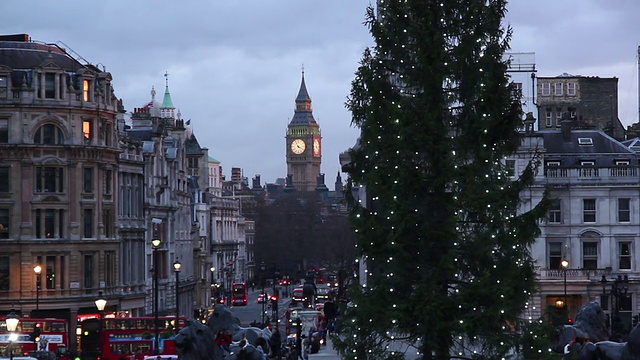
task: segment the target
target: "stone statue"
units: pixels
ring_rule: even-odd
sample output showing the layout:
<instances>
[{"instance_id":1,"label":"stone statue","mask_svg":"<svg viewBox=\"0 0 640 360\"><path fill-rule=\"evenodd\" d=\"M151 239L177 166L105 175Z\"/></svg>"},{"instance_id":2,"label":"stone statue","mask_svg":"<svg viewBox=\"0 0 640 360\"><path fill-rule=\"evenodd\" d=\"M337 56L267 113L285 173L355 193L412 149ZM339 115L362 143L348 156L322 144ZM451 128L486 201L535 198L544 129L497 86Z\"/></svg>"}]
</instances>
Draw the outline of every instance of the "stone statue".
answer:
<instances>
[{"instance_id":1,"label":"stone statue","mask_svg":"<svg viewBox=\"0 0 640 360\"><path fill-rule=\"evenodd\" d=\"M232 340L234 342L238 342L245 338L248 342L248 345L256 346L256 340L260 337L260 333L266 341L266 345L263 344L263 349L266 354L270 353L269 344L269 340L272 334L269 328L262 329L255 327L241 327L237 318L226 305L216 304L213 312L207 321L207 325L214 335L221 331L226 330L231 334ZM232 351L235 344L232 344Z\"/></svg>"},{"instance_id":2,"label":"stone statue","mask_svg":"<svg viewBox=\"0 0 640 360\"><path fill-rule=\"evenodd\" d=\"M186 360L217 360L222 359L223 355L222 350L214 343L214 336L210 329L199 321L189 319L181 330L177 334L174 339L179 359Z\"/></svg>"},{"instance_id":3,"label":"stone statue","mask_svg":"<svg viewBox=\"0 0 640 360\"><path fill-rule=\"evenodd\" d=\"M570 354L572 358L580 360L640 360L640 326L634 327L630 333L628 338L628 342L622 343L608 341L608 334L606 326L606 317L602 310L598 302L589 302L579 310L574 326L565 326L560 333L559 341L553 348L554 352Z\"/></svg>"}]
</instances>

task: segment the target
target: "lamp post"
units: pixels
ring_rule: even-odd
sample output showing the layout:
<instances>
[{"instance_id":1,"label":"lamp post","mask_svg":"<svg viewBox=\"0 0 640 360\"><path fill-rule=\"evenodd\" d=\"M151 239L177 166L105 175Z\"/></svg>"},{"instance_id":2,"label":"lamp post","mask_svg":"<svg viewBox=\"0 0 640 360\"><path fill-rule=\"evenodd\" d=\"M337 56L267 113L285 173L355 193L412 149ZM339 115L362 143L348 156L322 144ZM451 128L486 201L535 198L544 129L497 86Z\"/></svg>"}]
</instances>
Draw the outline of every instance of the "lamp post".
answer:
<instances>
[{"instance_id":1,"label":"lamp post","mask_svg":"<svg viewBox=\"0 0 640 360\"><path fill-rule=\"evenodd\" d=\"M215 272L216 268L213 266L211 266L210 270L211 274L210 287L210 299L215 299L214 295L215 293L215 280L214 282ZM215 304L217 300L212 300L211 303L212 308Z\"/></svg>"},{"instance_id":2,"label":"lamp post","mask_svg":"<svg viewBox=\"0 0 640 360\"><path fill-rule=\"evenodd\" d=\"M175 289L176 297L175 302L176 300L176 313L175 328L175 332L178 333L179 329L179 272L180 274L182 264L177 260L176 260L173 265L176 277L175 281L176 281Z\"/></svg>"},{"instance_id":3,"label":"lamp post","mask_svg":"<svg viewBox=\"0 0 640 360\"><path fill-rule=\"evenodd\" d=\"M153 277L154 299L154 304L153 308L154 312L154 345L153 354L159 354L158 343L159 339L158 318L159 296L158 285L158 281L159 271L158 266L157 251L161 243L161 239L152 239L151 243L153 248Z\"/></svg>"},{"instance_id":4,"label":"lamp post","mask_svg":"<svg viewBox=\"0 0 640 360\"><path fill-rule=\"evenodd\" d=\"M266 266L264 262L262 262L260 266L261 274L262 294L263 301L262 302L262 323L264 327L265 319L265 306L266 302L265 295L265 274Z\"/></svg>"},{"instance_id":5,"label":"lamp post","mask_svg":"<svg viewBox=\"0 0 640 360\"><path fill-rule=\"evenodd\" d=\"M627 275L618 275L614 280L609 290L607 290L607 284L608 282L605 275L603 275L600 281L603 288L603 294L606 295L611 294L614 298L616 302L612 302L613 312L611 320L612 340L617 342L621 336L622 324L619 316L620 304L619 298L628 295L629 280Z\"/></svg>"},{"instance_id":6,"label":"lamp post","mask_svg":"<svg viewBox=\"0 0 640 360\"><path fill-rule=\"evenodd\" d=\"M100 338L99 343L100 348L99 349L100 358L102 359L103 357L102 349L103 347L103 338L104 324L103 326L104 318L104 310L106 306L107 302L108 301L104 298L102 290L98 292L98 297L95 301L95 305L99 312L100 318L100 330L99 334Z\"/></svg>"},{"instance_id":7,"label":"lamp post","mask_svg":"<svg viewBox=\"0 0 640 360\"><path fill-rule=\"evenodd\" d=\"M563 269L563 275L564 281L563 279L564 285L564 308L568 310L567 295L567 269L569 265L569 261L565 259L561 259L561 265ZM568 318L568 312L565 312L565 314Z\"/></svg>"},{"instance_id":8,"label":"lamp post","mask_svg":"<svg viewBox=\"0 0 640 360\"><path fill-rule=\"evenodd\" d=\"M36 310L39 310L39 295L41 284L41 273L42 269L41 265L37 264L36 264L33 269L35 274L36 274Z\"/></svg>"},{"instance_id":9,"label":"lamp post","mask_svg":"<svg viewBox=\"0 0 640 360\"><path fill-rule=\"evenodd\" d=\"M20 319L19 315L17 315L13 309L6 317L5 319L7 330L10 334L9 336L10 346L10 359L13 360L13 341L17 340L17 336L15 333Z\"/></svg>"}]
</instances>

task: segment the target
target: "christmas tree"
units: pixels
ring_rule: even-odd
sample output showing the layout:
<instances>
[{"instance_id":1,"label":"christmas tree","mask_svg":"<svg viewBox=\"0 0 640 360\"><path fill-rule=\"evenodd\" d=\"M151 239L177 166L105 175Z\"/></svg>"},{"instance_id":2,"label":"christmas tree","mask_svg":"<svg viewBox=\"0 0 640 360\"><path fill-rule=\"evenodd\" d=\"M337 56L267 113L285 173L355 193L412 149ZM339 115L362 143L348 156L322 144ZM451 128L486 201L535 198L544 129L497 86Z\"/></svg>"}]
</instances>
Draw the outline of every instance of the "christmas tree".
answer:
<instances>
[{"instance_id":1,"label":"christmas tree","mask_svg":"<svg viewBox=\"0 0 640 360\"><path fill-rule=\"evenodd\" d=\"M376 8L369 6L366 22L377 45L364 51L347 103L353 124L362 130L358 145L349 151L350 163L344 167L350 175L348 187L362 186L367 190L366 207L351 196L351 220L357 235L357 248L367 271L361 285L350 289L351 303L344 310L341 337L334 340L346 359L402 359L407 351L422 359L504 359L518 353L522 334L521 317L535 288L535 272L529 249L539 231L538 222L545 214L546 199L525 211L520 196L532 183L539 161L535 158L512 175L504 160L517 153L523 134L517 130L523 126L520 96L507 76L508 60L503 59L512 31L501 23L507 8L504 0L434 1L430 0L379 0Z\"/></svg>"}]
</instances>

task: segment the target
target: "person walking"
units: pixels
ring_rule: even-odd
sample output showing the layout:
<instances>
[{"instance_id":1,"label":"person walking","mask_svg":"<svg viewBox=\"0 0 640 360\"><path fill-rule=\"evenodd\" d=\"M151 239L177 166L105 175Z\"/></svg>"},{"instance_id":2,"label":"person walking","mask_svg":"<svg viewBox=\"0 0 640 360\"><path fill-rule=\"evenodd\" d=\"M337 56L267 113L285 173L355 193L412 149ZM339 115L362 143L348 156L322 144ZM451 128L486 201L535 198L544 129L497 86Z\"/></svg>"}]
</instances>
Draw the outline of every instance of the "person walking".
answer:
<instances>
[{"instance_id":1,"label":"person walking","mask_svg":"<svg viewBox=\"0 0 640 360\"><path fill-rule=\"evenodd\" d=\"M273 358L280 359L280 353L282 341L281 335L278 328L275 328L270 339L270 344L271 351L270 358Z\"/></svg>"}]
</instances>

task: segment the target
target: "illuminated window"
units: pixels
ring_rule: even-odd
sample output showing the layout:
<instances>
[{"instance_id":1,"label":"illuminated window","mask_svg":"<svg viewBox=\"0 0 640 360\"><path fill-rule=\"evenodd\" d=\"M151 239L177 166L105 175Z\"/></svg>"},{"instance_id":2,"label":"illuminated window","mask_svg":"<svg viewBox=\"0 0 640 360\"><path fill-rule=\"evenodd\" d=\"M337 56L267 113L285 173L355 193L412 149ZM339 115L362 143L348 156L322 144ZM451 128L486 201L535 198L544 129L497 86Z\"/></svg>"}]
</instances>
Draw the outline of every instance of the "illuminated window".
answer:
<instances>
[{"instance_id":1,"label":"illuminated window","mask_svg":"<svg viewBox=\"0 0 640 360\"><path fill-rule=\"evenodd\" d=\"M86 79L84 80L83 81L83 101L87 102L90 101L90 80Z\"/></svg>"},{"instance_id":2,"label":"illuminated window","mask_svg":"<svg viewBox=\"0 0 640 360\"><path fill-rule=\"evenodd\" d=\"M84 119L83 124L83 131L84 143L86 144L90 144L92 139L92 122Z\"/></svg>"},{"instance_id":3,"label":"illuminated window","mask_svg":"<svg viewBox=\"0 0 640 360\"><path fill-rule=\"evenodd\" d=\"M9 216L9 210L7 209L0 209L0 239L8 239L9 237L10 222L9 221L10 217Z\"/></svg>"}]
</instances>

